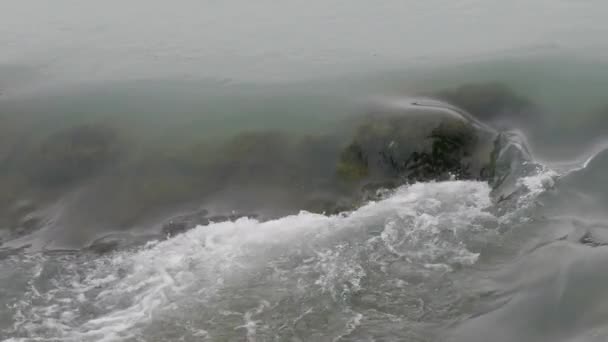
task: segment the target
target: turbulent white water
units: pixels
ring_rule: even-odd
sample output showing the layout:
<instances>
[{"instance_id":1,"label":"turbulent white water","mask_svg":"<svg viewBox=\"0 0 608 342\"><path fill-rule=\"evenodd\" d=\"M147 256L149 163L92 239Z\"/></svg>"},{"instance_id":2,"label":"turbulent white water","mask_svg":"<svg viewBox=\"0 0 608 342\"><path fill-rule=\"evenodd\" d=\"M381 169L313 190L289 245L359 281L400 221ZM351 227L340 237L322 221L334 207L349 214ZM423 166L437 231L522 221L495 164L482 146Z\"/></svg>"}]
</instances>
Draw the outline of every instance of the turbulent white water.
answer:
<instances>
[{"instance_id":1,"label":"turbulent white water","mask_svg":"<svg viewBox=\"0 0 608 342\"><path fill-rule=\"evenodd\" d=\"M163 242L151 242L137 250L117 252L100 258L81 254L14 255L3 261L0 272L5 278L13 277L22 294L3 300L10 309L12 322L2 330L8 341L106 341L229 340L352 341L381 336L388 339L415 340L426 334L416 321L438 322L459 317L448 309L470 294L467 281L456 276L478 262L480 250L499 242L501 223L490 197L490 187L484 182L450 181L437 183L421 183L402 187L386 195L385 199L370 203L352 212L334 216L305 213L264 222L244 218L234 222L212 223ZM520 206L530 204L543 188L542 174L521 183L529 187L530 195Z\"/></svg>"}]
</instances>

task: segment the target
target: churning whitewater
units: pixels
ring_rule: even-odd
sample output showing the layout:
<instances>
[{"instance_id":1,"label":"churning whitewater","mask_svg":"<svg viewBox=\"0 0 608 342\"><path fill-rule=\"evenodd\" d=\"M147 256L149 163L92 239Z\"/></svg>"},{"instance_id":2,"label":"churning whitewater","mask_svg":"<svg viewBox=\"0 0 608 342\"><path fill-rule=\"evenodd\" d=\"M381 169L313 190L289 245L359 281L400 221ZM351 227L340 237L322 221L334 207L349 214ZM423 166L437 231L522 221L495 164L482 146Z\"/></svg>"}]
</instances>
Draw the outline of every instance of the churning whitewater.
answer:
<instances>
[{"instance_id":1,"label":"churning whitewater","mask_svg":"<svg viewBox=\"0 0 608 342\"><path fill-rule=\"evenodd\" d=\"M519 179L521 194L515 203L496 203L491 196L491 189L487 183L474 181L449 181L411 184L382 194L379 200L370 202L353 211L330 216L305 212L264 222L244 217L232 222L210 223L164 241L150 241L143 245L101 256L79 252L55 252L26 255L12 254L3 258L0 273L4 279L12 279L11 297L2 297L12 319L2 330L8 341L230 341L340 341L385 340L422 341L433 337L433 328L450 321L458 321L473 313L468 306L474 297L487 297L484 301L500 301L500 295L476 283L484 280L470 278L483 250L500 245L503 234L514 226L514 222L530 219L523 212L552 184L553 172L545 171Z\"/></svg>"}]
</instances>

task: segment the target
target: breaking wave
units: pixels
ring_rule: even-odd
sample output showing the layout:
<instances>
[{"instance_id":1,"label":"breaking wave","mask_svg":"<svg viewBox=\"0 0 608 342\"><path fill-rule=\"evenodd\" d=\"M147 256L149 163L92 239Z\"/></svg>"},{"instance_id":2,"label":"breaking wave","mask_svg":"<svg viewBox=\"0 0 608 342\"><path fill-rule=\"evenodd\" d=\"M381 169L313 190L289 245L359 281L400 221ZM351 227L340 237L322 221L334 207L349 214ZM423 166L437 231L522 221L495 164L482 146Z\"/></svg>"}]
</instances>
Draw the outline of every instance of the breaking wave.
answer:
<instances>
[{"instance_id":1,"label":"breaking wave","mask_svg":"<svg viewBox=\"0 0 608 342\"><path fill-rule=\"evenodd\" d=\"M142 246L119 251L103 256L79 252L62 252L9 255L1 264L0 274L13 280L21 294L8 301L11 320L2 330L8 341L106 341L227 340L354 341L377 336L414 341L429 338L427 327L459 318L458 308L472 295L462 274L475 267L484 249L500 243L501 235L513 226L513 217L525 222L526 211L543 191L552 187L556 174L550 170L535 167L536 173L517 179L517 201L496 201L489 183L473 181L449 181L411 184L381 194L380 199L368 203L353 211L330 216L305 212L265 222L250 218L204 225L164 241L151 241Z\"/></svg>"}]
</instances>

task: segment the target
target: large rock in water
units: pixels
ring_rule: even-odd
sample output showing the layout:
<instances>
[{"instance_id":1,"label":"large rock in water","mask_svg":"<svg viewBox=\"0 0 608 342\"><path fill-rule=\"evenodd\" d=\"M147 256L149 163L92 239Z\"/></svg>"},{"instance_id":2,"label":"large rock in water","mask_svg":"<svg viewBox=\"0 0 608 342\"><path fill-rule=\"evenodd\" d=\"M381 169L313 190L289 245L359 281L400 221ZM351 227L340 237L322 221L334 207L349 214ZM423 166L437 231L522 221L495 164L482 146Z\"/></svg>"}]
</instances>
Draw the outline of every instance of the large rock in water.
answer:
<instances>
[{"instance_id":1,"label":"large rock in water","mask_svg":"<svg viewBox=\"0 0 608 342\"><path fill-rule=\"evenodd\" d=\"M418 181L457 179L489 180L493 177L495 144L497 133L465 113L449 107L443 107L437 103L426 105L416 102L404 104L390 104L380 106L367 115L357 127L351 142L343 149L337 165L337 172L340 178L369 186L391 186Z\"/></svg>"}]
</instances>

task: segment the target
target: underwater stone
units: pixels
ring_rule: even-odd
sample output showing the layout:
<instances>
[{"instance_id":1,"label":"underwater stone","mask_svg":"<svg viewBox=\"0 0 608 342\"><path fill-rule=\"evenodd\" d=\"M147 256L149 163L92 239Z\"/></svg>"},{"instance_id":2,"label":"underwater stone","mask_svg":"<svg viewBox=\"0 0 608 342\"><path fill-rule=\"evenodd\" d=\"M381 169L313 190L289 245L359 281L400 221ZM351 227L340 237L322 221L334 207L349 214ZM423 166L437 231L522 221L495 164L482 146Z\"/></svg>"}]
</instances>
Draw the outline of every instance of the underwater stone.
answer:
<instances>
[{"instance_id":1,"label":"underwater stone","mask_svg":"<svg viewBox=\"0 0 608 342\"><path fill-rule=\"evenodd\" d=\"M37 151L33 154L34 172L33 178L47 185L61 185L92 176L110 163L117 156L116 132L107 126L99 125L82 125L54 134L41 143Z\"/></svg>"},{"instance_id":2,"label":"underwater stone","mask_svg":"<svg viewBox=\"0 0 608 342\"><path fill-rule=\"evenodd\" d=\"M338 176L343 180L362 182L370 186L374 184L389 184L396 185L408 182L451 179L449 178L486 180L490 173L486 170L491 166L492 152L494 148L495 132L482 129L455 112L442 113L434 111L418 111L409 109L401 112L387 111L370 114L357 128L350 144L344 147L336 168Z\"/></svg>"},{"instance_id":3,"label":"underwater stone","mask_svg":"<svg viewBox=\"0 0 608 342\"><path fill-rule=\"evenodd\" d=\"M288 137L278 132L270 131L263 131L261 132L245 132L238 135L229 140L219 151L220 156L219 160L216 164L224 180L229 182L240 181L250 182L255 180L256 182L269 182L273 183L288 182L292 171L294 170L291 158L290 149L292 142Z\"/></svg>"}]
</instances>

